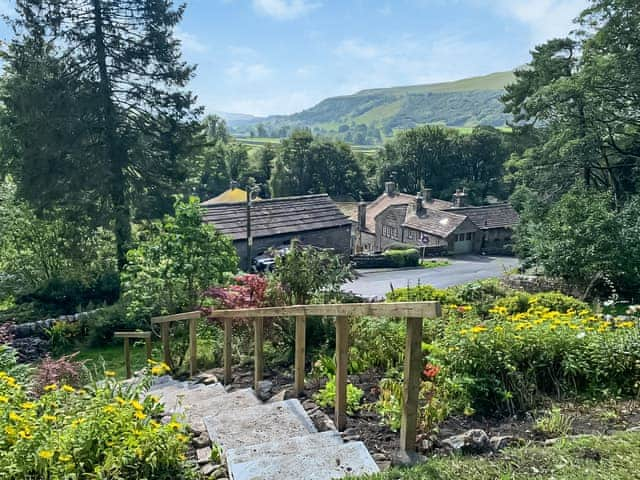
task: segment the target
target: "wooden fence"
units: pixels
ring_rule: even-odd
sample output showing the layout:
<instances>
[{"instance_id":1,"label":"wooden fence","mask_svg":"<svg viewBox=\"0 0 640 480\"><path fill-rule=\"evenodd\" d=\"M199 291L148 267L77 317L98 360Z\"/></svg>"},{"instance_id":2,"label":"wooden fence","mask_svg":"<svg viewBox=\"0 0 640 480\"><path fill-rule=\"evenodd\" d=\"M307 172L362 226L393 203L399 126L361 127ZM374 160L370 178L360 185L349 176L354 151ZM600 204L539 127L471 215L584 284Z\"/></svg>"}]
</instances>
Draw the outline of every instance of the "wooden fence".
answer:
<instances>
[{"instance_id":1,"label":"wooden fence","mask_svg":"<svg viewBox=\"0 0 640 480\"><path fill-rule=\"evenodd\" d=\"M418 400L422 369L422 323L424 318L435 318L441 315L440 303L436 302L405 302L395 303L334 304L222 310L215 310L210 317L223 320L224 330L224 383L229 384L232 380L232 347L233 321L237 319L253 319L255 340L254 363L254 385L263 380L264 362L264 318L295 318L295 369L294 389L297 396L304 391L306 347L305 343L306 329L306 318L310 316L334 317L336 325L336 385L335 418L337 428L342 431L346 427L348 346L349 342L349 318L364 316L402 318L407 320L403 394L403 406L401 426L401 449L407 452L415 451L418 414ZM153 318L151 324L160 325L164 363L170 363L170 344L169 327L172 322L189 321L189 348L190 372L193 377L197 370L196 332L198 320L203 316L200 311Z\"/></svg>"}]
</instances>

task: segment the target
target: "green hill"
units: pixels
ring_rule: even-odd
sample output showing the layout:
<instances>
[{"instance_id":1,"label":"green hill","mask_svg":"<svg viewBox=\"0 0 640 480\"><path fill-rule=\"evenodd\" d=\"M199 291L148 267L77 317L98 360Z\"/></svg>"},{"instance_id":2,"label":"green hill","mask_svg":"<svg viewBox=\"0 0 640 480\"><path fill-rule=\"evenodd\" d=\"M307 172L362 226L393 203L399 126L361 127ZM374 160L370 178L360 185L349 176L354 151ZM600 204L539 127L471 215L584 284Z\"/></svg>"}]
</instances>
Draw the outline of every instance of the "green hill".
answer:
<instances>
[{"instance_id":1,"label":"green hill","mask_svg":"<svg viewBox=\"0 0 640 480\"><path fill-rule=\"evenodd\" d=\"M351 95L328 98L309 109L290 115L282 115L228 123L239 134L254 131L260 123L271 137L285 136L292 128L307 127L317 133L338 138L358 144L377 144L385 137L392 135L395 130L409 128L422 124L441 124L452 127L471 127L479 125L504 126L508 118L503 112L503 107L499 99L503 93L504 86L514 81L513 72L501 72L483 76L470 78L444 83L364 90Z\"/></svg>"}]
</instances>

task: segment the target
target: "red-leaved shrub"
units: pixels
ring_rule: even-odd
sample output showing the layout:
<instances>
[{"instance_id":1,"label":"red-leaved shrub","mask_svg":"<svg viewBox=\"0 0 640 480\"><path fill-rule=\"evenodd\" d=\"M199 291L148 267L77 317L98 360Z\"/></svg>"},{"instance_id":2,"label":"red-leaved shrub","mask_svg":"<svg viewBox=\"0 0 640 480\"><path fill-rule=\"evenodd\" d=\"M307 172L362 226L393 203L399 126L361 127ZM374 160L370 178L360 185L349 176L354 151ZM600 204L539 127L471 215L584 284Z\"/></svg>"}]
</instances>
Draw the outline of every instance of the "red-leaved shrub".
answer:
<instances>
[{"instance_id":1,"label":"red-leaved shrub","mask_svg":"<svg viewBox=\"0 0 640 480\"><path fill-rule=\"evenodd\" d=\"M34 385L35 394L41 395L44 391L44 387L52 384L61 385L65 384L77 387L81 386L83 363L72 360L78 353L61 357L58 359L53 359L47 354L39 365L35 376Z\"/></svg>"}]
</instances>

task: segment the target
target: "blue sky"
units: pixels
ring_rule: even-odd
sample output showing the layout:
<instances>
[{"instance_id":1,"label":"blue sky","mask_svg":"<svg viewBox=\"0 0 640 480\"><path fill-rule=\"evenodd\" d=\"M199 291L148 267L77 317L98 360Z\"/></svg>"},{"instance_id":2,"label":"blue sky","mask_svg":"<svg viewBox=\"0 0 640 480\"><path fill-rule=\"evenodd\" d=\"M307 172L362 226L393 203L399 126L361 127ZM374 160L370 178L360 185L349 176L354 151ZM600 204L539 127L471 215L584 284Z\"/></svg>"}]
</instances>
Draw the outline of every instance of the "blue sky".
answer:
<instances>
[{"instance_id":1,"label":"blue sky","mask_svg":"<svg viewBox=\"0 0 640 480\"><path fill-rule=\"evenodd\" d=\"M182 40L185 59L198 65L197 76L191 86L206 109L259 115L290 113L309 107L326 97L351 93L368 88L439 82L511 69L528 62L531 47L549 38L566 34L572 27L571 20L587 5L587 0L186 0L187 10L177 33ZM9 0L0 0L0 10L7 8Z\"/></svg>"}]
</instances>

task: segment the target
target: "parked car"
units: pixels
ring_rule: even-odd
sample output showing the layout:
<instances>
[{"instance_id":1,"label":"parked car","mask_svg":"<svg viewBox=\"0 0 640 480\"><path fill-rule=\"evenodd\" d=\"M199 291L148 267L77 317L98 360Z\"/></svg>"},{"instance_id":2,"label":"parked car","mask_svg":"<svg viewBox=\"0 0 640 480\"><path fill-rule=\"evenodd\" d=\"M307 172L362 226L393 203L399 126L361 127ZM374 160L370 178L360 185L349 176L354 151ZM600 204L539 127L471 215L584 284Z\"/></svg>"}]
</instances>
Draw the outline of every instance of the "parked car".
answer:
<instances>
[{"instance_id":1,"label":"parked car","mask_svg":"<svg viewBox=\"0 0 640 480\"><path fill-rule=\"evenodd\" d=\"M260 273L261 272L269 272L273 271L276 256L285 255L289 252L290 248L289 246L282 247L270 249L257 256L253 258L252 263L252 271Z\"/></svg>"}]
</instances>

